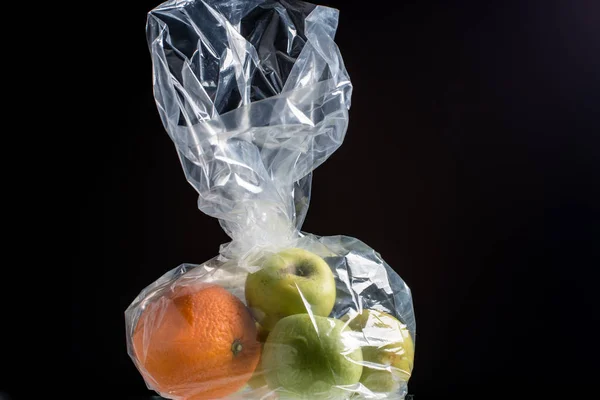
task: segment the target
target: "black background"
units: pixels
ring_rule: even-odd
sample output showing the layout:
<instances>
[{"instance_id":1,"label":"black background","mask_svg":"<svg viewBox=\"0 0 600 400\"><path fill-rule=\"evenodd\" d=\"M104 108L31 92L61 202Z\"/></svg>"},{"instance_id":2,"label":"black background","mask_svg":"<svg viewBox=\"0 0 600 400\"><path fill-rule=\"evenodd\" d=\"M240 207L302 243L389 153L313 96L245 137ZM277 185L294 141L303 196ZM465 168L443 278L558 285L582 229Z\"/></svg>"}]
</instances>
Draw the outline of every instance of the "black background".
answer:
<instances>
[{"instance_id":1,"label":"black background","mask_svg":"<svg viewBox=\"0 0 600 400\"><path fill-rule=\"evenodd\" d=\"M303 230L320 235L344 234L359 238L378 251L413 290L417 327L415 371L408 388L416 400L444 398L541 398L542 392L570 398L592 382L595 362L586 341L594 339L598 313L590 308L597 292L585 273L598 267L600 148L600 3L596 1L444 2L394 0L373 2L321 1L341 10L336 38L354 86L348 133L342 147L314 173L312 201ZM150 398L151 394L125 351L124 310L144 286L183 262L200 263L217 255L219 245L229 240L216 221L197 211L195 190L186 182L172 144L160 122L152 94L151 63L144 33L146 14L157 1L131 1L98 6L98 24L91 24L86 40L93 41L93 79L88 80L94 112L87 133L79 138L87 161L74 177L79 189L78 254L74 256L72 295L72 385L83 388L81 399L103 394L116 399Z\"/></svg>"}]
</instances>

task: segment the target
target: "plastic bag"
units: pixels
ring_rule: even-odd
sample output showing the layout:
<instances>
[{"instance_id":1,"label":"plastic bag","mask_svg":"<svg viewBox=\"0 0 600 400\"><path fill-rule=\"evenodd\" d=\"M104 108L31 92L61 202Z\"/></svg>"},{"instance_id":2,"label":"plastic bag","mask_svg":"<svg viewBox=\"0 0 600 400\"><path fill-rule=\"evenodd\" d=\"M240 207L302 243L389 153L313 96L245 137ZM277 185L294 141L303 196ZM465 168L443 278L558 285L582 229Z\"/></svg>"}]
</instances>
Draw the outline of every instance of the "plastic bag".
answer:
<instances>
[{"instance_id":1,"label":"plastic bag","mask_svg":"<svg viewBox=\"0 0 600 400\"><path fill-rule=\"evenodd\" d=\"M301 231L310 196L312 172L341 145L347 128L352 86L334 37L338 21L338 10L292 0L190 0L165 2L148 13L147 38L152 58L155 101L165 128L176 147L185 176L199 194L198 209L217 219L232 241L221 246L218 256L201 264L184 264L170 271L144 289L125 312L128 352L149 388L171 399L287 399L404 398L413 365L415 322L410 289L377 253L359 240L344 236L320 237Z\"/></svg>"}]
</instances>

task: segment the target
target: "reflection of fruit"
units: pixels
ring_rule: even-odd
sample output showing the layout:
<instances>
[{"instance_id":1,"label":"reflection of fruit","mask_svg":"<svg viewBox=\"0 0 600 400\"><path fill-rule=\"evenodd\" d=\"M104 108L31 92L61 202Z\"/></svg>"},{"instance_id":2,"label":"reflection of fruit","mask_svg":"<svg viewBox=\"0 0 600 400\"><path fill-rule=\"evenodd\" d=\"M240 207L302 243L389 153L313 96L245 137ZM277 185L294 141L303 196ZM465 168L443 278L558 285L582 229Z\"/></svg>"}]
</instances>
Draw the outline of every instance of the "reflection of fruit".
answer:
<instances>
[{"instance_id":1,"label":"reflection of fruit","mask_svg":"<svg viewBox=\"0 0 600 400\"><path fill-rule=\"evenodd\" d=\"M267 384L263 367L262 366L262 360L259 360L259 362L251 378L248 382L248 384L252 389L256 389L261 388L266 386Z\"/></svg>"},{"instance_id":2,"label":"reflection of fruit","mask_svg":"<svg viewBox=\"0 0 600 400\"><path fill-rule=\"evenodd\" d=\"M269 331L257 324L257 339L260 343L264 344L266 341L269 334Z\"/></svg>"},{"instance_id":3,"label":"reflection of fruit","mask_svg":"<svg viewBox=\"0 0 600 400\"><path fill-rule=\"evenodd\" d=\"M250 313L241 301L220 286L203 284L194 286L181 286L147 306L139 320L133 338L133 346L142 373L153 388L159 392L191 400L210 399L229 395L244 386L252 374L258 362L260 351L255 323Z\"/></svg>"},{"instance_id":4,"label":"reflection of fruit","mask_svg":"<svg viewBox=\"0 0 600 400\"><path fill-rule=\"evenodd\" d=\"M364 363L363 373L360 380L366 387L375 392L392 392L398 390L401 383L409 380L413 366L414 352L414 346L409 332L405 325L394 317L386 313L374 310L363 310L363 312L352 318L348 324L351 329L362 332L364 346L362 348ZM348 320L348 317L342 319Z\"/></svg>"},{"instance_id":5,"label":"reflection of fruit","mask_svg":"<svg viewBox=\"0 0 600 400\"><path fill-rule=\"evenodd\" d=\"M245 292L247 302L255 317L265 329L270 330L282 318L292 314L307 313L307 308L315 315L328 316L333 308L336 296L336 287L333 274L327 263L319 256L309 251L297 248L293 248L277 253L265 259L260 270L247 276Z\"/></svg>"},{"instance_id":6,"label":"reflection of fruit","mask_svg":"<svg viewBox=\"0 0 600 400\"><path fill-rule=\"evenodd\" d=\"M345 329L344 323L336 319L306 314L297 314L281 319L276 325L269 335L265 344L262 358L268 386L299 399L334 399L347 397L348 391L336 387L336 385L352 385L358 383L362 370L362 354L360 349L352 338L352 332Z\"/></svg>"},{"instance_id":7,"label":"reflection of fruit","mask_svg":"<svg viewBox=\"0 0 600 400\"><path fill-rule=\"evenodd\" d=\"M261 357L253 374L251 378L248 382L248 384L252 389L256 389L267 386L264 371L262 367L262 357ZM257 339L260 343L261 349L261 355L263 348L264 344L268 336L269 332L264 329L257 324Z\"/></svg>"}]
</instances>

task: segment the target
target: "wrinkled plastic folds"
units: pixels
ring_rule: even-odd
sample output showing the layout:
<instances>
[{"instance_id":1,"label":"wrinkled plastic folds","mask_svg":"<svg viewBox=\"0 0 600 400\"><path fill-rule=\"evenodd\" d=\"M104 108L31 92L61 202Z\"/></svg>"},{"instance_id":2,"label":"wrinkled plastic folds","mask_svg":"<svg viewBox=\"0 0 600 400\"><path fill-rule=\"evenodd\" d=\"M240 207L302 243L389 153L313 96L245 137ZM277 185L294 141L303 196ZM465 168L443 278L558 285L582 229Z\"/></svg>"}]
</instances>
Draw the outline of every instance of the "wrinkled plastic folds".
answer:
<instances>
[{"instance_id":1,"label":"wrinkled plastic folds","mask_svg":"<svg viewBox=\"0 0 600 400\"><path fill-rule=\"evenodd\" d=\"M201 264L184 264L168 272L144 289L125 311L128 352L150 388L167 398L180 399L195 398L194 385L165 392L144 367L145 351L136 350L133 340L141 315L153 304L171 299L167 294L197 283L219 285L246 304L245 282L248 274L259 271L265 256L290 248L305 249L323 258L335 276L336 300L329 318L342 319L368 309L382 311L395 317L405 326L414 342L416 328L411 293L404 281L375 251L359 240L345 236L320 237L301 231L310 198L312 172L342 144L348 125L352 85L334 38L338 22L338 10L293 0L189 0L165 2L149 12L146 27L152 61L154 94L161 120L176 149L186 178L198 193L198 209L217 219L232 241L221 246L218 256ZM388 393L374 392L359 382L313 398L405 398L408 379L403 379ZM257 387L245 386L226 397L236 399L307 398L267 384ZM365 329L353 343L359 347L385 345L385 337L377 337L376 330ZM144 331L144 349L153 334ZM154 321L160 325L160 311ZM151 324L145 323L143 329L152 329ZM306 313L311 315L311 306L306 306ZM381 369L392 368L382 364Z\"/></svg>"}]
</instances>

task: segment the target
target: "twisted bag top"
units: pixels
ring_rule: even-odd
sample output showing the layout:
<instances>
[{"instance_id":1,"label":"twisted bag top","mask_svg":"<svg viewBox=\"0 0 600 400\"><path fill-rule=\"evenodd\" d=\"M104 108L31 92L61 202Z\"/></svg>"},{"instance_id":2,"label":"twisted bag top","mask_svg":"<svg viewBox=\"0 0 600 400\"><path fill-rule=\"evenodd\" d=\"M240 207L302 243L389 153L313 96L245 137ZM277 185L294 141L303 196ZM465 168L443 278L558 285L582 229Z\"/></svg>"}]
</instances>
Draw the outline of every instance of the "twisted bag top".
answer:
<instances>
[{"instance_id":1,"label":"twisted bag top","mask_svg":"<svg viewBox=\"0 0 600 400\"><path fill-rule=\"evenodd\" d=\"M262 244L283 244L298 234L308 206L312 171L323 162L341 145L347 128L352 86L334 39L338 18L338 10L298 1L282 0L188 0L166 2L148 13L147 34L153 65L155 98L164 127L176 146L186 178L199 194L198 206L201 211L220 220L222 227L233 240L229 251L241 252Z\"/></svg>"}]
</instances>

